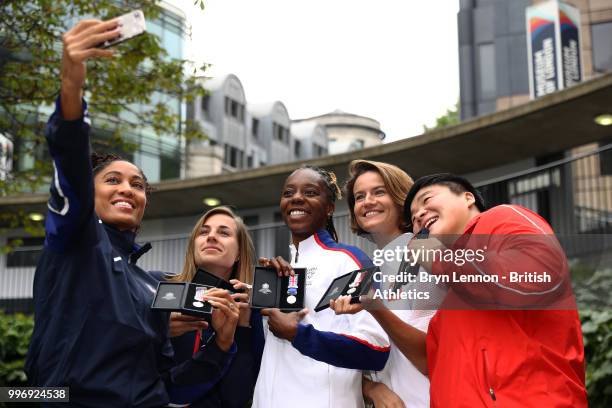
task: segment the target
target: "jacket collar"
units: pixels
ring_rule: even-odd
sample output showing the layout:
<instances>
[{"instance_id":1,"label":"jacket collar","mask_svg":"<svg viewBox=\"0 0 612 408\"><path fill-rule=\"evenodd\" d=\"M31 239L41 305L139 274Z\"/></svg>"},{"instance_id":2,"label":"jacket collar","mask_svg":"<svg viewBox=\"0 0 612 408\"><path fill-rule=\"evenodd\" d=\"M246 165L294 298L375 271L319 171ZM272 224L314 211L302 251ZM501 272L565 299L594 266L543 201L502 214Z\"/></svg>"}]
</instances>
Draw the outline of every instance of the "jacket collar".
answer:
<instances>
[{"instance_id":1,"label":"jacket collar","mask_svg":"<svg viewBox=\"0 0 612 408\"><path fill-rule=\"evenodd\" d=\"M319 230L312 235L307 238L299 243L297 247L292 243L290 245L290 250L291 260L294 260L296 252L302 253L309 250L311 248L320 246L316 241L322 242L326 242L333 241L333 239L327 230L323 228Z\"/></svg>"},{"instance_id":2,"label":"jacket collar","mask_svg":"<svg viewBox=\"0 0 612 408\"><path fill-rule=\"evenodd\" d=\"M101 222L105 229L111 242L112 246L120 252L120 254L128 258L130 263L134 263L152 247L150 243L146 243L141 246L135 243L136 233L128 230L121 231L113 226Z\"/></svg>"}]
</instances>

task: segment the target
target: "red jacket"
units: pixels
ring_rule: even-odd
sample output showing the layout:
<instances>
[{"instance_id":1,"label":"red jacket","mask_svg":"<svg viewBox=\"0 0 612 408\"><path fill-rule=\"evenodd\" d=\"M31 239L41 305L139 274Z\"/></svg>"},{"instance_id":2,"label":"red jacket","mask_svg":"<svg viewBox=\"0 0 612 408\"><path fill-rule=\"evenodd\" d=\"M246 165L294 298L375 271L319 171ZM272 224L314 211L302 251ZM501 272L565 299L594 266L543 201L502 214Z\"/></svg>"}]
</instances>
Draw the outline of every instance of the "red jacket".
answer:
<instances>
[{"instance_id":1,"label":"red jacket","mask_svg":"<svg viewBox=\"0 0 612 408\"><path fill-rule=\"evenodd\" d=\"M431 320L427 336L427 353L430 382L431 407L453 407L587 407L585 381L584 348L577 310L456 310L440 309ZM472 219L464 232L464 238L468 235L488 237L504 233L501 246L495 253L500 259L516 257L516 243L512 238L513 234L553 235L552 229L540 216L524 208L513 205L501 205L480 214ZM553 272L553 282L547 285L521 284L508 284L499 291L509 294L508 301L513 302L526 292L541 290L529 299L548 297L563 273L559 270ZM556 261L555 267L565 263L564 255L558 252L552 256L536 257L525 262L532 268L537 261L549 267ZM495 273L502 277L508 271L496 264Z\"/></svg>"}]
</instances>

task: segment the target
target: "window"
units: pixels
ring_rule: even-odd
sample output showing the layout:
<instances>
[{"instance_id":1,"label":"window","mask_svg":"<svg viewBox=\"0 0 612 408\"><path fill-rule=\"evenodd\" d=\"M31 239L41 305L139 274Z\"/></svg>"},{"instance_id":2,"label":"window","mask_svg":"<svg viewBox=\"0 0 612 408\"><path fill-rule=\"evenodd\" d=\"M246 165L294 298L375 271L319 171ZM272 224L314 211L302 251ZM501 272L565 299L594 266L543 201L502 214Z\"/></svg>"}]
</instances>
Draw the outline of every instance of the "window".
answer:
<instances>
[{"instance_id":1,"label":"window","mask_svg":"<svg viewBox=\"0 0 612 408\"><path fill-rule=\"evenodd\" d=\"M208 94L204 96L203 95L201 102L201 109L204 111L208 112L209 110L210 95Z\"/></svg>"},{"instance_id":2,"label":"window","mask_svg":"<svg viewBox=\"0 0 612 408\"><path fill-rule=\"evenodd\" d=\"M600 172L602 176L604 175L608 176L612 175L612 150L608 149L600 153L600 161L599 159L600 167ZM610 143L612 140L609 139L605 141L599 142L599 147L602 147Z\"/></svg>"},{"instance_id":3,"label":"window","mask_svg":"<svg viewBox=\"0 0 612 408\"><path fill-rule=\"evenodd\" d=\"M244 157L244 152L235 147L226 144L225 147L224 162L225 164L235 168L242 168L242 165Z\"/></svg>"},{"instance_id":4,"label":"window","mask_svg":"<svg viewBox=\"0 0 612 408\"><path fill-rule=\"evenodd\" d=\"M231 100L230 98L226 96L225 98L224 105L224 110L226 115L229 116L230 116L231 108Z\"/></svg>"},{"instance_id":5,"label":"window","mask_svg":"<svg viewBox=\"0 0 612 408\"><path fill-rule=\"evenodd\" d=\"M245 121L244 120L244 105L226 96L225 99L225 114L234 118L241 122Z\"/></svg>"},{"instance_id":6,"label":"window","mask_svg":"<svg viewBox=\"0 0 612 408\"><path fill-rule=\"evenodd\" d=\"M496 97L496 87L495 64L495 51L494 44L490 43L478 45L478 63L480 82L480 95L481 99L492 99Z\"/></svg>"},{"instance_id":7,"label":"window","mask_svg":"<svg viewBox=\"0 0 612 408\"><path fill-rule=\"evenodd\" d=\"M259 126L259 120L255 118L252 119L251 133L253 137L258 138Z\"/></svg>"},{"instance_id":8,"label":"window","mask_svg":"<svg viewBox=\"0 0 612 408\"><path fill-rule=\"evenodd\" d=\"M273 123L273 135L274 139L275 139L286 144L290 143L289 142L289 129L282 126L276 123Z\"/></svg>"},{"instance_id":9,"label":"window","mask_svg":"<svg viewBox=\"0 0 612 408\"><path fill-rule=\"evenodd\" d=\"M176 179L180 178L180 158L178 154L176 156L172 156L160 155L161 164L160 175L161 179Z\"/></svg>"},{"instance_id":10,"label":"window","mask_svg":"<svg viewBox=\"0 0 612 408\"><path fill-rule=\"evenodd\" d=\"M301 142L298 140L296 140L294 146L294 153L296 157L300 157L301 153Z\"/></svg>"},{"instance_id":11,"label":"window","mask_svg":"<svg viewBox=\"0 0 612 408\"><path fill-rule=\"evenodd\" d=\"M612 70L612 43L610 40L612 37L612 22L604 22L606 23L592 24L592 38L593 66L594 70L601 73Z\"/></svg>"},{"instance_id":12,"label":"window","mask_svg":"<svg viewBox=\"0 0 612 408\"><path fill-rule=\"evenodd\" d=\"M320 157L325 155L326 153L325 148L317 144L313 144L313 147L314 157Z\"/></svg>"},{"instance_id":13,"label":"window","mask_svg":"<svg viewBox=\"0 0 612 408\"><path fill-rule=\"evenodd\" d=\"M247 168L252 168L254 164L254 160L253 155L248 155L247 158Z\"/></svg>"}]
</instances>

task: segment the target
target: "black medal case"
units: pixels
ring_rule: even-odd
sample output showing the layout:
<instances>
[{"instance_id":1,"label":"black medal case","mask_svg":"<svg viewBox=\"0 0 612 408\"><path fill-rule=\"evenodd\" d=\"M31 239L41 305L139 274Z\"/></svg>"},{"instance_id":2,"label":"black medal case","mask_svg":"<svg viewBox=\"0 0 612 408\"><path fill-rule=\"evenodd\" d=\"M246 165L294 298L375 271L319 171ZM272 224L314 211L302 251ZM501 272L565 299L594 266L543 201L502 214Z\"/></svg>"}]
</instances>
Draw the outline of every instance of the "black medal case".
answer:
<instances>
[{"instance_id":1,"label":"black medal case","mask_svg":"<svg viewBox=\"0 0 612 408\"><path fill-rule=\"evenodd\" d=\"M305 285L306 279L306 269L302 268L293 269L297 278L297 288L289 288L290 276L284 277L279 277L275 268L263 267L256 267L254 272L253 285L251 296L251 307L255 309L270 308L278 308L284 312L298 311L304 308Z\"/></svg>"},{"instance_id":2,"label":"black medal case","mask_svg":"<svg viewBox=\"0 0 612 408\"><path fill-rule=\"evenodd\" d=\"M330 300L334 300L341 296L351 295L351 303L359 303L359 298L360 296L368 293L372 284L372 279L375 272L379 271L379 267L371 267L354 271L340 276L333 280L325 293L315 308L316 313L329 307Z\"/></svg>"},{"instance_id":3,"label":"black medal case","mask_svg":"<svg viewBox=\"0 0 612 408\"><path fill-rule=\"evenodd\" d=\"M173 311L185 314L209 319L212 312L212 307L209 303L202 300L202 294L206 291L215 287L186 282L159 282L158 286L151 308L154 310Z\"/></svg>"},{"instance_id":4,"label":"black medal case","mask_svg":"<svg viewBox=\"0 0 612 408\"><path fill-rule=\"evenodd\" d=\"M204 270L205 269L198 268L194 277L191 283L195 283L227 290L231 293L242 293L245 291L241 289L235 289L231 283L223 279L216 276L211 273Z\"/></svg>"}]
</instances>

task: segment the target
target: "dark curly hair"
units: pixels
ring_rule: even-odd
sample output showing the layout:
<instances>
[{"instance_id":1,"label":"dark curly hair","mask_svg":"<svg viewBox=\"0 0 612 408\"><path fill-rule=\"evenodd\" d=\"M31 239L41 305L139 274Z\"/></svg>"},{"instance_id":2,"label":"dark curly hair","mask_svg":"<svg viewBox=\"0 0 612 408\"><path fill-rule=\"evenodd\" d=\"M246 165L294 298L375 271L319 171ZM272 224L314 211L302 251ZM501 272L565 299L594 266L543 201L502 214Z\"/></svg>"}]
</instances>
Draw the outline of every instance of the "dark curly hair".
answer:
<instances>
[{"instance_id":1,"label":"dark curly hair","mask_svg":"<svg viewBox=\"0 0 612 408\"><path fill-rule=\"evenodd\" d=\"M111 163L115 161L125 161L131 163L131 162L115 154L110 153L104 154L93 152L90 156L91 163L94 177L104 169ZM145 175L142 169L138 168L139 171L144 181L145 185L145 191L147 198L152 190L151 184L150 186Z\"/></svg>"}]
</instances>

